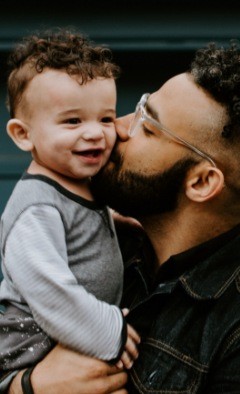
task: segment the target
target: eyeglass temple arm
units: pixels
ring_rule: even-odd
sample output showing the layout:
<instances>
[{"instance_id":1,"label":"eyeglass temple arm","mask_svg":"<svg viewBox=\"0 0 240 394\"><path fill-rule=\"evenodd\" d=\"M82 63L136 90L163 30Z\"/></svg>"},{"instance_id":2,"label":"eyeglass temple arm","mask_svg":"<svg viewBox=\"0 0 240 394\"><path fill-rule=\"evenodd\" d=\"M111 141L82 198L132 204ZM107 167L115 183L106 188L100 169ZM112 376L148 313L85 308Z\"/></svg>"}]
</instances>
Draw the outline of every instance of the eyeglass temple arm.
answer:
<instances>
[{"instance_id":1,"label":"eyeglass temple arm","mask_svg":"<svg viewBox=\"0 0 240 394\"><path fill-rule=\"evenodd\" d=\"M187 147L202 157L207 160L215 167L217 167L217 166L213 159L209 156L197 148L186 141L180 137L175 135L170 131L167 129L163 127L161 127L161 131L165 132L168 135L179 143ZM158 122L154 119L151 118L151 122L155 125L156 128L159 128L159 126ZM145 109L143 107L144 111L145 112ZM145 113L143 114L145 115Z\"/></svg>"}]
</instances>

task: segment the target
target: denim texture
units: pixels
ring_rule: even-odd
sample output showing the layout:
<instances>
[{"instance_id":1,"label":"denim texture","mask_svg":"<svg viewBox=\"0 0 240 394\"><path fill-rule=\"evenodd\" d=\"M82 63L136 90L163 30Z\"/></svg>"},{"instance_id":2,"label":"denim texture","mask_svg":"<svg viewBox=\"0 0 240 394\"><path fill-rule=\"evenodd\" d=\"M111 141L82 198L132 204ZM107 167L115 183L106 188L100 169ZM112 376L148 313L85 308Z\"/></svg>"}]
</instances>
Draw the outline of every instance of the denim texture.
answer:
<instances>
[{"instance_id":1,"label":"denim texture","mask_svg":"<svg viewBox=\"0 0 240 394\"><path fill-rule=\"evenodd\" d=\"M240 393L240 236L237 236L204 260L192 265L189 269L173 279L160 282L154 289L149 290L149 282L145 272L144 264L151 264L150 259L144 262L142 257L133 259L125 271L125 290L122 305L131 308L127 321L136 328L141 336L140 355L130 372L128 387L129 393L154 394L183 394L187 393L218 394L222 393L227 394Z\"/></svg>"}]
</instances>

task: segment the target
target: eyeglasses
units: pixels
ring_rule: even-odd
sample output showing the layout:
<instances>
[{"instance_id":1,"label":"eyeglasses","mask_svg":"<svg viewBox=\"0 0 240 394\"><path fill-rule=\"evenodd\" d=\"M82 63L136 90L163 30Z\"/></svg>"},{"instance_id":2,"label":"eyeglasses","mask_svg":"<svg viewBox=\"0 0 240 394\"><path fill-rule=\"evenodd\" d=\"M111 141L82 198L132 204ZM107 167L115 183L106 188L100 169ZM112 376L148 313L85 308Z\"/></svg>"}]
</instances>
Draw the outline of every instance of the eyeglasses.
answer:
<instances>
[{"instance_id":1,"label":"eyeglasses","mask_svg":"<svg viewBox=\"0 0 240 394\"><path fill-rule=\"evenodd\" d=\"M146 102L150 95L149 93L142 94L142 96L138 104L137 104L134 117L129 129L128 135L131 137L135 135L139 126L144 125L147 129L150 124L150 131L152 127L162 133L163 133L179 144L186 146L186 147L210 162L214 167L218 167L217 166L213 159L207 154L197 148L182 138L178 136L173 132L163 126L161 122L157 121L148 115L145 108Z\"/></svg>"}]
</instances>

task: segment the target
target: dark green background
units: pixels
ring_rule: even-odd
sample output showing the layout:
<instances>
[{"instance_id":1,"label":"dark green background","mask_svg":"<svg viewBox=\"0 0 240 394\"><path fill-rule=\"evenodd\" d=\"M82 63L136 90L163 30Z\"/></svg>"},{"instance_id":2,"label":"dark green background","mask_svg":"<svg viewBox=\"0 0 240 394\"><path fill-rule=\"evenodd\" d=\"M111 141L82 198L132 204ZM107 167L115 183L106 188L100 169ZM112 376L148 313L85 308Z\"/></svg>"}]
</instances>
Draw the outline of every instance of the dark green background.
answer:
<instances>
[{"instance_id":1,"label":"dark green background","mask_svg":"<svg viewBox=\"0 0 240 394\"><path fill-rule=\"evenodd\" d=\"M136 103L143 92L151 92L155 90L168 78L177 73L184 71L188 66L195 49L201 47L210 41L215 40L224 45L228 43L231 38L240 38L240 1L225 1L225 5L219 5L218 1L156 0L141 1L125 0L121 1L91 0L86 1L76 0L60 2L57 6L50 1L6 1L0 1L0 124L1 128L0 141L0 213L3 211L5 204L14 185L29 162L29 156L18 150L6 134L5 127L8 115L5 105L6 88L5 84L6 76L6 58L9 51L17 40L35 30L49 27L64 26L75 26L97 43L108 45L113 51L115 61L119 63L122 69L122 76L118 82L118 114L121 115L134 109Z\"/></svg>"}]
</instances>

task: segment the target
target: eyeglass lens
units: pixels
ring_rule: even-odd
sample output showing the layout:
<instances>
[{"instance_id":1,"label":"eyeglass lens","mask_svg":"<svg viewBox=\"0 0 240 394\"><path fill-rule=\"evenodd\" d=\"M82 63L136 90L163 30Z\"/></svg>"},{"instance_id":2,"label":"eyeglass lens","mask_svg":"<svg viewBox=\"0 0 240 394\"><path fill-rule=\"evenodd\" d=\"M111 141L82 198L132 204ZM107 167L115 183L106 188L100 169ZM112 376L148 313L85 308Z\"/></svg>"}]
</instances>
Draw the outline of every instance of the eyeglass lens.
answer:
<instances>
[{"instance_id":1,"label":"eyeglass lens","mask_svg":"<svg viewBox=\"0 0 240 394\"><path fill-rule=\"evenodd\" d=\"M137 106L133 119L130 125L128 135L131 137L135 135L138 127L141 120L141 111L140 106Z\"/></svg>"}]
</instances>

